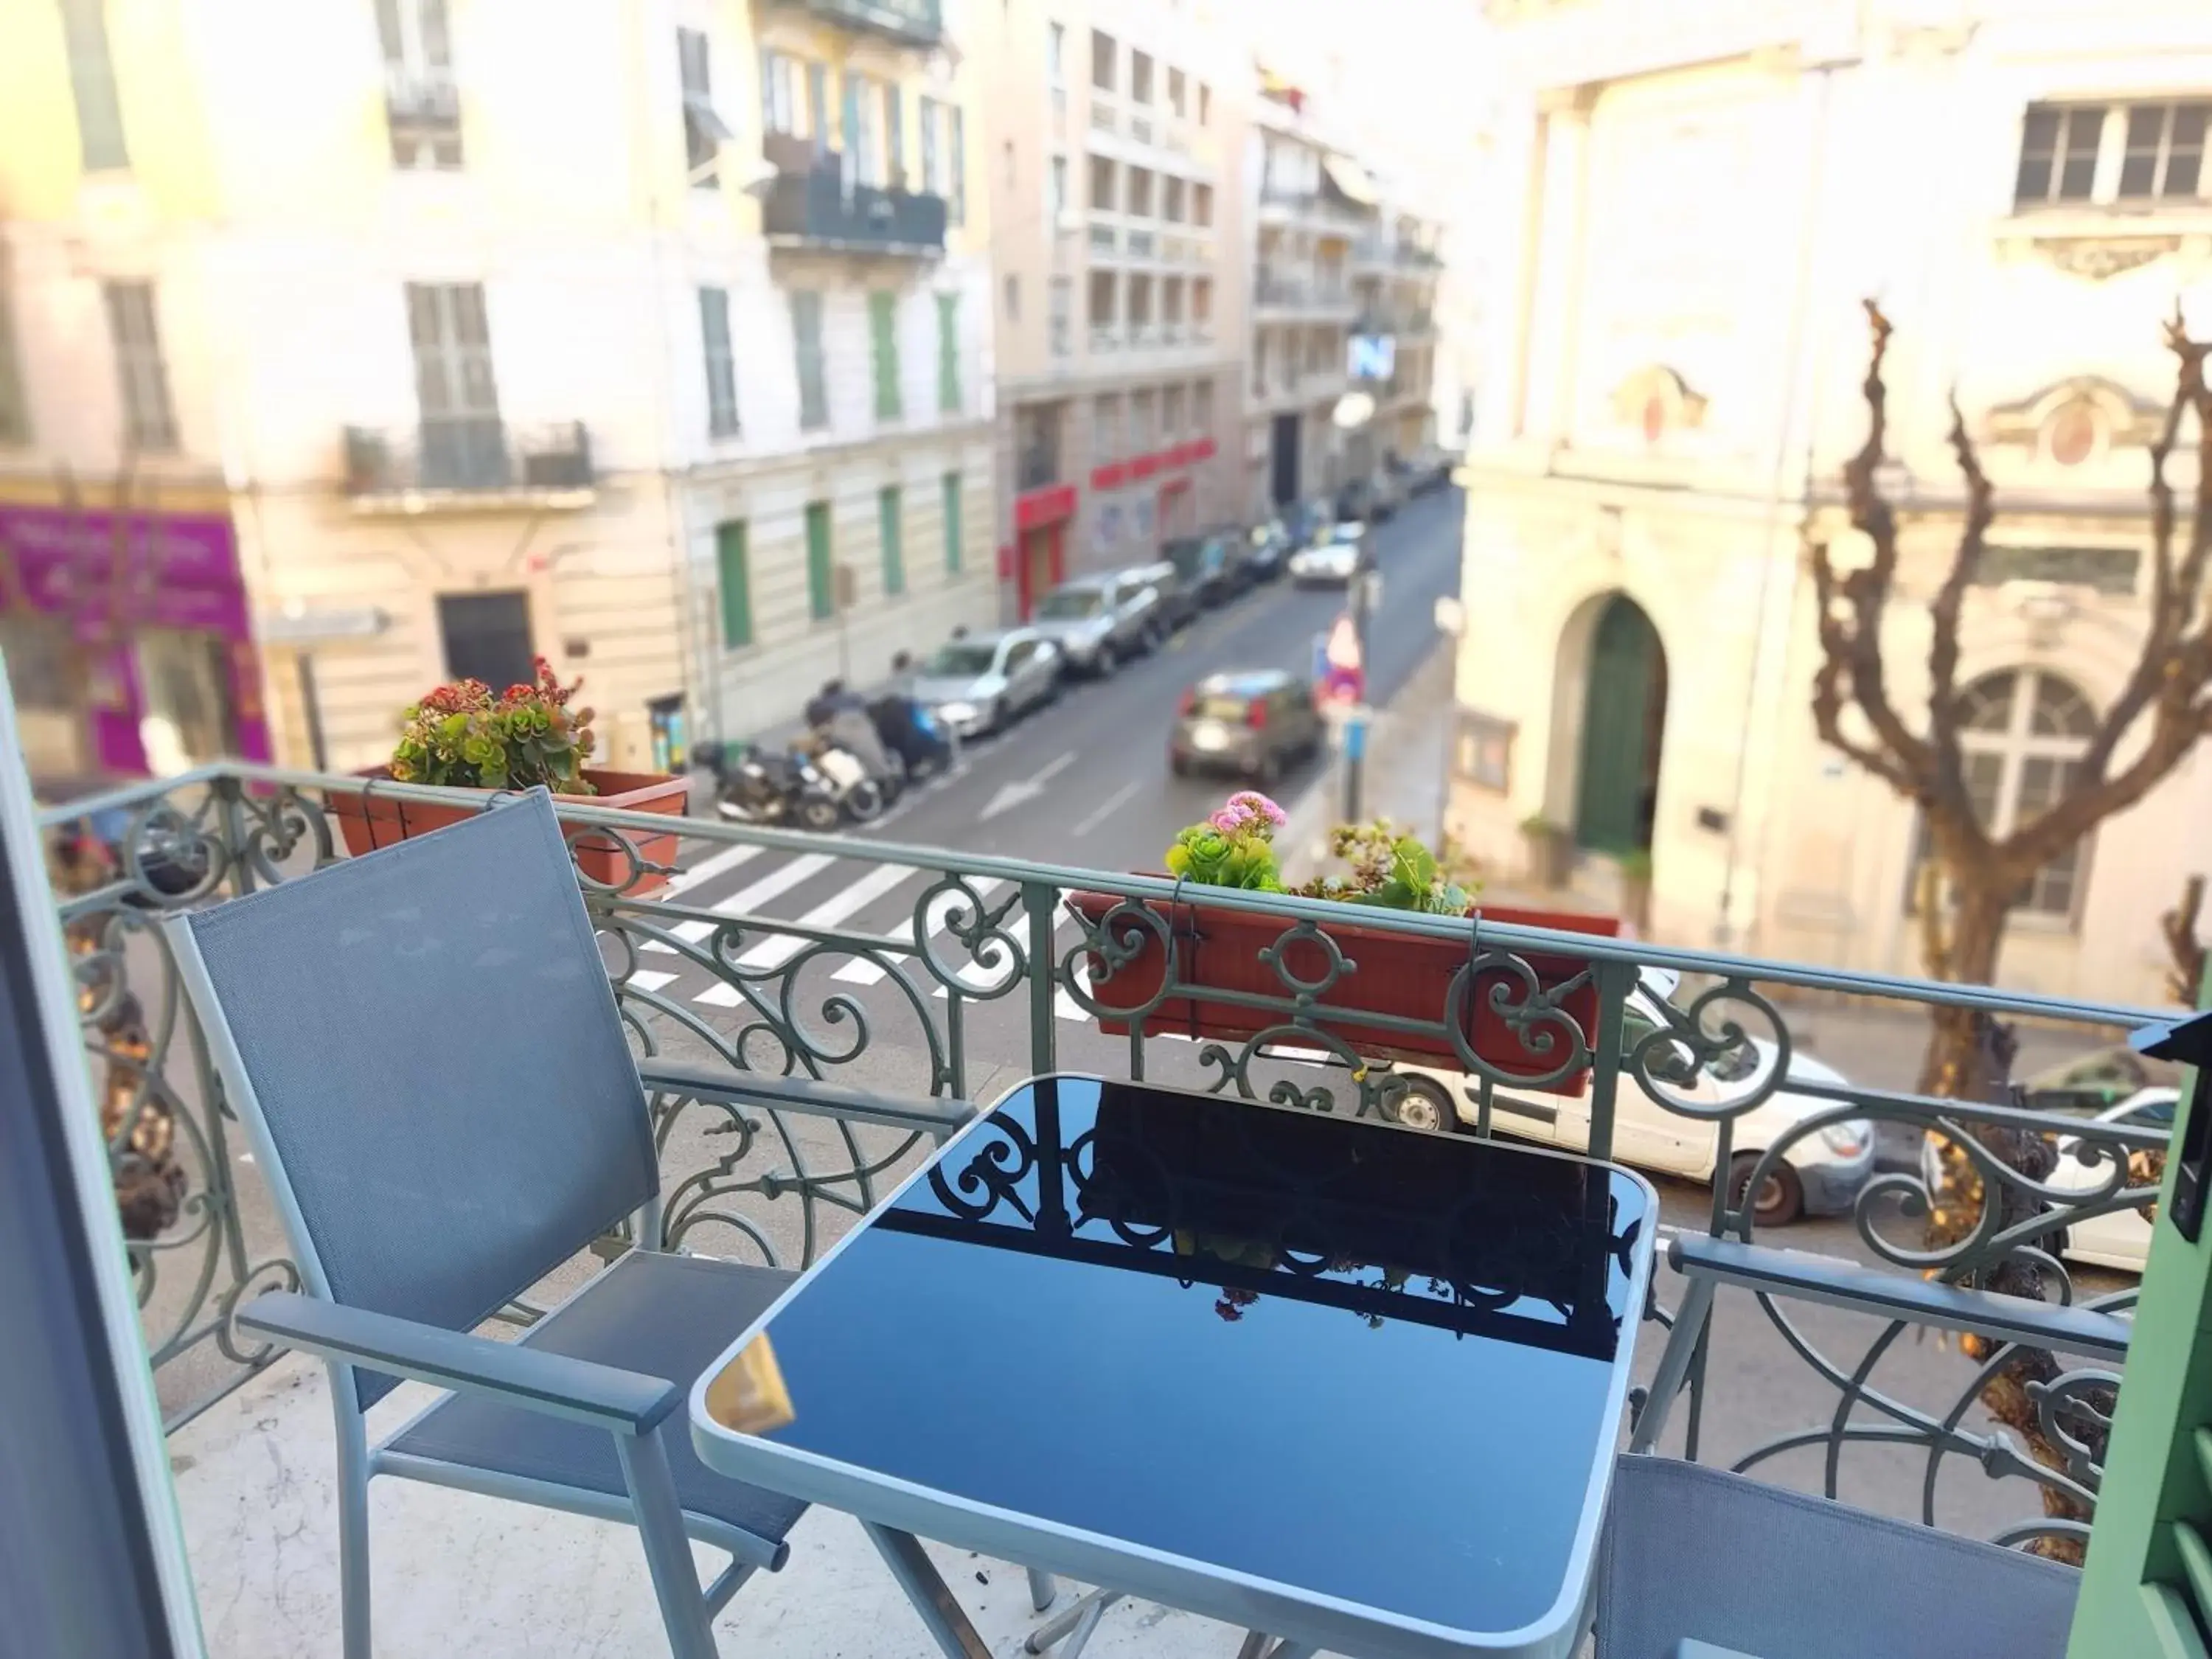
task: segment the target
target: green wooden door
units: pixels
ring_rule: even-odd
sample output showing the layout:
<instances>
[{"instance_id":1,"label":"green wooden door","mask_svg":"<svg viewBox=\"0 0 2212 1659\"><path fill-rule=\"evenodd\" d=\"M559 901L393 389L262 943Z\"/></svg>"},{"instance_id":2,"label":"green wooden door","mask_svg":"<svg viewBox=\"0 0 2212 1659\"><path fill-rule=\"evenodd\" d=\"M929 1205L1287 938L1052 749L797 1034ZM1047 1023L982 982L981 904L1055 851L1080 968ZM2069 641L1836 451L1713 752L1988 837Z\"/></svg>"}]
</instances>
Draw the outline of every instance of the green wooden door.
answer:
<instances>
[{"instance_id":1,"label":"green wooden door","mask_svg":"<svg viewBox=\"0 0 2212 1659\"><path fill-rule=\"evenodd\" d=\"M1649 841L1643 805L1654 757L1650 755L1652 702L1661 682L1660 641L1646 614L1632 601L1616 595L1599 618L1591 647L1582 736L1576 826L1577 845L1613 854L1637 850Z\"/></svg>"}]
</instances>

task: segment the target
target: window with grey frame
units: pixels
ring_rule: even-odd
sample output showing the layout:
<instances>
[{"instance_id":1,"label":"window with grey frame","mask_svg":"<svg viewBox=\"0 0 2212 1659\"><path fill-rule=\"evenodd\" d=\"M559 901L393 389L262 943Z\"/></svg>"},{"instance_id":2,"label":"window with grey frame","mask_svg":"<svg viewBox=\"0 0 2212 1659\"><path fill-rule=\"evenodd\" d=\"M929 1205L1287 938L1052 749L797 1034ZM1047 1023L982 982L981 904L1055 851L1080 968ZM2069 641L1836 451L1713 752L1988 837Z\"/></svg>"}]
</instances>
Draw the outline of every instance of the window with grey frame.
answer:
<instances>
[{"instance_id":1,"label":"window with grey frame","mask_svg":"<svg viewBox=\"0 0 2212 1659\"><path fill-rule=\"evenodd\" d=\"M2154 202L2191 203L2203 200L2205 181L2203 162L2208 131L2212 129L2212 99L2032 105L2024 112L2014 201L2018 208Z\"/></svg>"},{"instance_id":2,"label":"window with grey frame","mask_svg":"<svg viewBox=\"0 0 2212 1659\"><path fill-rule=\"evenodd\" d=\"M823 338L823 297L819 290L793 290L790 296L801 430L812 431L826 428L830 423Z\"/></svg>"},{"instance_id":3,"label":"window with grey frame","mask_svg":"<svg viewBox=\"0 0 2212 1659\"><path fill-rule=\"evenodd\" d=\"M478 283L408 284L405 290L410 337L415 366L418 406L418 473L424 487L441 489L489 489L502 486L509 478L506 437L498 404L483 288Z\"/></svg>"},{"instance_id":4,"label":"window with grey frame","mask_svg":"<svg viewBox=\"0 0 2212 1659\"><path fill-rule=\"evenodd\" d=\"M917 118L920 147L920 186L924 192L942 197L946 193L942 171L942 151L939 129L944 106L939 101L925 94L918 99Z\"/></svg>"},{"instance_id":5,"label":"window with grey frame","mask_svg":"<svg viewBox=\"0 0 2212 1659\"><path fill-rule=\"evenodd\" d=\"M714 168L722 144L732 136L714 109L712 95L708 36L702 31L680 27L677 30L687 173L694 187L713 188L717 182Z\"/></svg>"},{"instance_id":6,"label":"window with grey frame","mask_svg":"<svg viewBox=\"0 0 2212 1659\"><path fill-rule=\"evenodd\" d=\"M1967 686L1958 699L1958 721L1966 793L1977 820L1992 837L2002 838L2047 811L2078 784L2082 755L2099 723L2095 711L2078 689L2057 674L2033 669L1987 674ZM2015 903L2021 913L2064 923L2075 921L2086 878L2087 838L2042 866L2028 880ZM1914 851L1905 897L1907 914L1917 913L1927 869L1936 856L1932 832L1923 814L1916 822Z\"/></svg>"},{"instance_id":7,"label":"window with grey frame","mask_svg":"<svg viewBox=\"0 0 2212 1659\"><path fill-rule=\"evenodd\" d=\"M457 87L453 68L447 0L376 0L375 12L386 76L386 104L394 165L403 168L453 169L463 164Z\"/></svg>"},{"instance_id":8,"label":"window with grey frame","mask_svg":"<svg viewBox=\"0 0 2212 1659\"><path fill-rule=\"evenodd\" d=\"M729 316L728 292L722 288L703 287L698 290L707 389L709 435L719 439L738 435L740 428Z\"/></svg>"},{"instance_id":9,"label":"window with grey frame","mask_svg":"<svg viewBox=\"0 0 2212 1659\"><path fill-rule=\"evenodd\" d=\"M106 27L106 0L61 0L61 11L72 92L76 112L82 165L87 172L128 170L130 160Z\"/></svg>"},{"instance_id":10,"label":"window with grey frame","mask_svg":"<svg viewBox=\"0 0 2212 1659\"><path fill-rule=\"evenodd\" d=\"M123 410L125 441L131 449L158 453L175 450L178 436L162 353L153 283L142 281L112 281L103 284L103 295Z\"/></svg>"},{"instance_id":11,"label":"window with grey frame","mask_svg":"<svg viewBox=\"0 0 2212 1659\"><path fill-rule=\"evenodd\" d=\"M28 445L32 430L26 378L14 325L13 306L6 286L0 283L0 444Z\"/></svg>"}]
</instances>

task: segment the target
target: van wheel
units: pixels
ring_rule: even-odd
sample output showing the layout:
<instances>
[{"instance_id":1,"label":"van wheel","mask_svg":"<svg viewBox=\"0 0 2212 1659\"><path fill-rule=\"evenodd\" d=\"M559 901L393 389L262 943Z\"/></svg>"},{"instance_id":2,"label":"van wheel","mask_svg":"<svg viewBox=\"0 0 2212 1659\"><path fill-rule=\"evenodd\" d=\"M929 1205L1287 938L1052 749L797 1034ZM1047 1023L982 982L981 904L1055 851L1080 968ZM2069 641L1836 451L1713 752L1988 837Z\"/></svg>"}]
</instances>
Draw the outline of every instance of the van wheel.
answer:
<instances>
[{"instance_id":1,"label":"van wheel","mask_svg":"<svg viewBox=\"0 0 2212 1659\"><path fill-rule=\"evenodd\" d=\"M1784 1226L1798 1219L1803 1212L1803 1191L1799 1176L1786 1162L1778 1163L1760 1187L1752 1210L1755 1224L1762 1226ZM1741 1212L1745 1206L1747 1186L1762 1154L1748 1151L1735 1154L1730 1161L1727 1200L1731 1209Z\"/></svg>"},{"instance_id":2,"label":"van wheel","mask_svg":"<svg viewBox=\"0 0 2212 1659\"><path fill-rule=\"evenodd\" d=\"M1407 1077L1406 1091L1398 1097L1391 1114L1393 1121L1405 1127L1432 1132L1448 1132L1455 1126L1456 1114L1449 1092L1442 1085L1425 1076Z\"/></svg>"}]
</instances>

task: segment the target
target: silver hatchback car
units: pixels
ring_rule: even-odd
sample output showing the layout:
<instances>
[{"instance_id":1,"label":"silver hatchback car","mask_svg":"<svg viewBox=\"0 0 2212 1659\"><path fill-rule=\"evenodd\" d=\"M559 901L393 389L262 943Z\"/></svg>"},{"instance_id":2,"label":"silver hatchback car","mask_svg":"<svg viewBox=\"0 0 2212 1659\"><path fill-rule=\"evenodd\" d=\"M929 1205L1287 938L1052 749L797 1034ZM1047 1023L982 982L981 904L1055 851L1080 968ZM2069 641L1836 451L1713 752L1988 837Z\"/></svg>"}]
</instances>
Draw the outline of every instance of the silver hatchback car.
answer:
<instances>
[{"instance_id":1,"label":"silver hatchback car","mask_svg":"<svg viewBox=\"0 0 2212 1659\"><path fill-rule=\"evenodd\" d=\"M970 635L951 641L925 663L912 686L911 696L963 738L988 732L1057 695L1062 664L1058 648L1037 631L1025 628Z\"/></svg>"},{"instance_id":2,"label":"silver hatchback car","mask_svg":"<svg viewBox=\"0 0 2212 1659\"><path fill-rule=\"evenodd\" d=\"M1152 649L1166 631L1158 613L1160 597L1157 588L1133 573L1111 572L1075 578L1054 589L1037 604L1029 627L1057 646L1070 672L1104 677L1123 662Z\"/></svg>"}]
</instances>

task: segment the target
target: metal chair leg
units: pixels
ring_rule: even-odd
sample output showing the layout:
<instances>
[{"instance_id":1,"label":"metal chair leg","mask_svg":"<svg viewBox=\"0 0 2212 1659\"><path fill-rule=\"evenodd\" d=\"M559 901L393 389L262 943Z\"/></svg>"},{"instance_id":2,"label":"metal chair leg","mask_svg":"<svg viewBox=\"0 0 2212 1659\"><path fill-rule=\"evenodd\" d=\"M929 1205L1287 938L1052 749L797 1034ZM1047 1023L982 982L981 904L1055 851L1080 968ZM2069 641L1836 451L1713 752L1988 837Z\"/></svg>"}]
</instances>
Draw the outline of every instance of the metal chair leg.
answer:
<instances>
[{"instance_id":1,"label":"metal chair leg","mask_svg":"<svg viewBox=\"0 0 2212 1659\"><path fill-rule=\"evenodd\" d=\"M710 1618L698 1580L659 1427L641 1437L617 1431L614 1439L674 1659L716 1659Z\"/></svg>"},{"instance_id":2,"label":"metal chair leg","mask_svg":"<svg viewBox=\"0 0 2212 1659\"><path fill-rule=\"evenodd\" d=\"M861 1523L946 1659L991 1659L990 1650L966 1616L916 1538L908 1534L864 1520Z\"/></svg>"},{"instance_id":3,"label":"metal chair leg","mask_svg":"<svg viewBox=\"0 0 2212 1659\"><path fill-rule=\"evenodd\" d=\"M1237 1653L1237 1659L1265 1659L1273 1638L1263 1632L1248 1631Z\"/></svg>"},{"instance_id":4,"label":"metal chair leg","mask_svg":"<svg viewBox=\"0 0 2212 1659\"><path fill-rule=\"evenodd\" d=\"M1041 1654L1065 1638L1095 1611L1103 1615L1103 1610L1121 1597L1122 1593L1098 1588L1085 1594L1069 1606L1030 1632L1024 1643L1024 1650L1031 1655ZM1072 1646L1060 1658L1066 1659L1080 1649Z\"/></svg>"},{"instance_id":5,"label":"metal chair leg","mask_svg":"<svg viewBox=\"0 0 2212 1659\"><path fill-rule=\"evenodd\" d=\"M1056 1598L1057 1586L1054 1577L1050 1572L1031 1566L1027 1571L1033 1610L1039 1613L1044 1612Z\"/></svg>"},{"instance_id":6,"label":"metal chair leg","mask_svg":"<svg viewBox=\"0 0 2212 1659\"><path fill-rule=\"evenodd\" d=\"M371 1591L368 1501L368 1463L365 1424L357 1407L349 1367L331 1366L331 1387L337 1422L337 1464L343 1644L343 1659L371 1659Z\"/></svg>"},{"instance_id":7,"label":"metal chair leg","mask_svg":"<svg viewBox=\"0 0 2212 1659\"><path fill-rule=\"evenodd\" d=\"M1118 1597L1109 1595L1092 1601L1061 1649L1060 1659L1078 1659L1099 1626L1107 1610Z\"/></svg>"}]
</instances>

